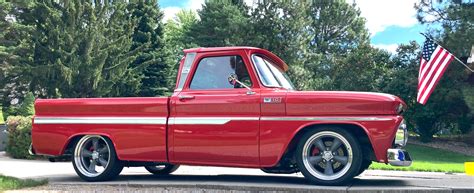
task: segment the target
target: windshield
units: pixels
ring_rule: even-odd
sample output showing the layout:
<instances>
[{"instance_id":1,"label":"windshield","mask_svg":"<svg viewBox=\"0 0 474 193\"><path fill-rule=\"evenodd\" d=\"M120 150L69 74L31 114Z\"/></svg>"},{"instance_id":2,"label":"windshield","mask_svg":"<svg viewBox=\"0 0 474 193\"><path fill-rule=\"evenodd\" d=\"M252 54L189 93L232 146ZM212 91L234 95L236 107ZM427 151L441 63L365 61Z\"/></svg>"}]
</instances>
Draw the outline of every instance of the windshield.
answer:
<instances>
[{"instance_id":1,"label":"windshield","mask_svg":"<svg viewBox=\"0 0 474 193\"><path fill-rule=\"evenodd\" d=\"M256 66L258 77L259 75L260 79L264 85L264 86L269 87L273 87L284 88L294 90L294 87L292 83L288 77L284 72L284 71L270 61L261 56L257 55L253 55L252 57L254 65Z\"/></svg>"}]
</instances>

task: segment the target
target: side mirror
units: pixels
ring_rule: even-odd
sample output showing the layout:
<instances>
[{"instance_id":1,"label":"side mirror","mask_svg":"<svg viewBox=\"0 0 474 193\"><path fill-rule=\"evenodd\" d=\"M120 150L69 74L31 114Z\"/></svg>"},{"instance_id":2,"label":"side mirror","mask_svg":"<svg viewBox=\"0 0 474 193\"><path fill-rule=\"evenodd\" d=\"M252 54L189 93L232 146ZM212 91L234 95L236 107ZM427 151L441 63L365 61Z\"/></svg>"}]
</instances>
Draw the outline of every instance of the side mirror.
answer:
<instances>
[{"instance_id":1,"label":"side mirror","mask_svg":"<svg viewBox=\"0 0 474 193\"><path fill-rule=\"evenodd\" d=\"M248 89L247 94L247 95L251 95L255 94L250 87L241 82L237 79L237 75L235 74L230 74L228 78L229 83L234 86L238 83L239 84L247 89Z\"/></svg>"},{"instance_id":2,"label":"side mirror","mask_svg":"<svg viewBox=\"0 0 474 193\"><path fill-rule=\"evenodd\" d=\"M237 80L238 78L236 74L230 74L228 78L229 84L230 84L234 86L237 84Z\"/></svg>"}]
</instances>

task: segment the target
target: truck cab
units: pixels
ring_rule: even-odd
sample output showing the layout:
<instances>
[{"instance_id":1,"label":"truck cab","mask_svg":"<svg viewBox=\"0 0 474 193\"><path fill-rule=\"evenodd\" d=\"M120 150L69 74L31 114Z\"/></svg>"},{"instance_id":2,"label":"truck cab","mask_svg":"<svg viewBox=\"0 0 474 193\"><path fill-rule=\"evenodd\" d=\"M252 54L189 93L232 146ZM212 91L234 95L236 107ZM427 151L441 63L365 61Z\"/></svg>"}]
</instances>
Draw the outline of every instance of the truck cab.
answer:
<instances>
[{"instance_id":1,"label":"truck cab","mask_svg":"<svg viewBox=\"0 0 474 193\"><path fill-rule=\"evenodd\" d=\"M175 92L171 97L170 130L180 132L172 132L173 148L170 158L185 161L190 164L209 163L213 162L219 165L230 165L253 166L260 165L259 152L260 126L260 115L285 115L285 109L284 100L288 91L294 89L284 73L284 69L288 68L286 64L268 51L252 48L230 47L232 48L201 48L185 50L185 57L179 71ZM201 157L208 160L196 160L195 157ZM263 98L271 101L264 104ZM263 163L270 166L275 163ZM208 139L204 144L202 139ZM272 61L279 61L278 65ZM269 162L276 162L276 159Z\"/></svg>"}]
</instances>

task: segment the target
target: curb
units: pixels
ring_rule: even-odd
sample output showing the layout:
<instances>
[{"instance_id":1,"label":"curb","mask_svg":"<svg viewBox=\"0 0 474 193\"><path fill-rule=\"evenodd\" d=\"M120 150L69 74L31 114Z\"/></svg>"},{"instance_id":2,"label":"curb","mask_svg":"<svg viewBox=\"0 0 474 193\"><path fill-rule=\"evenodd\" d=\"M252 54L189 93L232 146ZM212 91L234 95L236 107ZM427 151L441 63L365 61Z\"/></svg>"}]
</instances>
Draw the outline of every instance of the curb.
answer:
<instances>
[{"instance_id":1,"label":"curb","mask_svg":"<svg viewBox=\"0 0 474 193\"><path fill-rule=\"evenodd\" d=\"M243 192L241 191L250 192L312 192L335 193L415 193L470 193L474 193L474 188L451 188L429 187L412 186L394 187L373 187L343 186L329 186L307 185L296 187L291 187L291 184L286 185L282 184L268 184L272 186L259 185L240 183L217 184L213 183L201 183L161 182L157 181L152 184L146 184L138 182L129 181L120 184L107 182L101 183L51 183L48 185L59 186L106 186L128 188L160 188L172 191L175 189L191 189L202 192L212 192L216 191L235 192Z\"/></svg>"}]
</instances>

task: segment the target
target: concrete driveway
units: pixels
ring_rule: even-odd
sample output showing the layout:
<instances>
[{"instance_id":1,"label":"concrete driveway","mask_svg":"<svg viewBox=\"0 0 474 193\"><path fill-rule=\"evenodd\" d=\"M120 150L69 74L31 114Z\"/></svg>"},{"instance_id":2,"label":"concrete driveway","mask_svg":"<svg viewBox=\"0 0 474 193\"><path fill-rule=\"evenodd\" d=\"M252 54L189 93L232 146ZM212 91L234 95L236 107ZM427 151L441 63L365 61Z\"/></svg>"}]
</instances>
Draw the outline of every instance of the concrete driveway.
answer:
<instances>
[{"instance_id":1,"label":"concrete driveway","mask_svg":"<svg viewBox=\"0 0 474 193\"><path fill-rule=\"evenodd\" d=\"M0 174L22 178L49 179L49 186L39 190L71 190L70 187L94 191L104 187L121 187L120 191L161 190L196 190L201 191L213 190L248 191L296 191L351 192L474 192L474 176L468 176L464 174L452 174L421 172L407 172L370 170L365 172L351 183L345 186L317 186L308 183L300 173L288 175L277 175L267 174L257 169L228 168L220 167L202 167L182 166L171 176L151 176L143 167L133 168L125 168L119 178L113 181L93 183L82 181L75 173L71 163L67 162L53 163L46 161L15 160L5 156L3 152L0 152Z\"/></svg>"}]
</instances>

